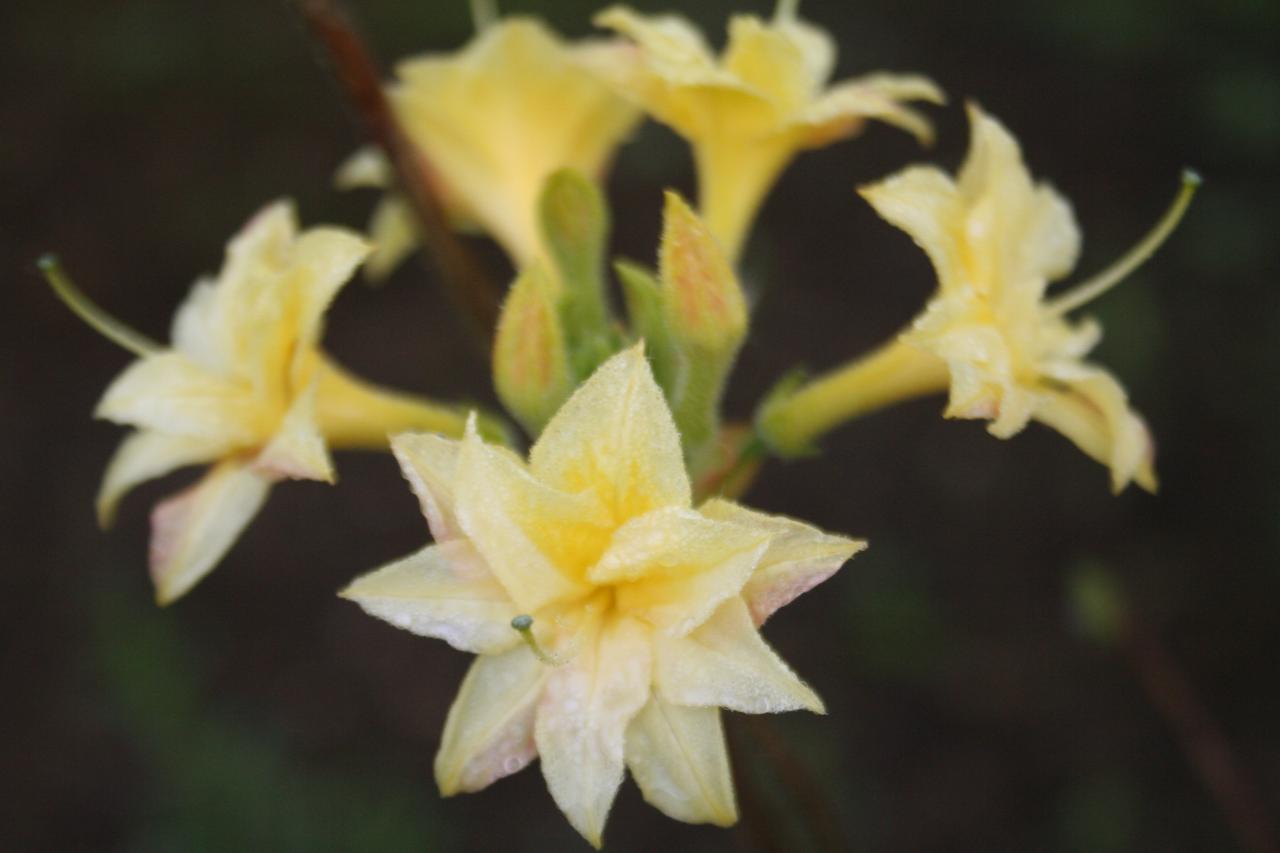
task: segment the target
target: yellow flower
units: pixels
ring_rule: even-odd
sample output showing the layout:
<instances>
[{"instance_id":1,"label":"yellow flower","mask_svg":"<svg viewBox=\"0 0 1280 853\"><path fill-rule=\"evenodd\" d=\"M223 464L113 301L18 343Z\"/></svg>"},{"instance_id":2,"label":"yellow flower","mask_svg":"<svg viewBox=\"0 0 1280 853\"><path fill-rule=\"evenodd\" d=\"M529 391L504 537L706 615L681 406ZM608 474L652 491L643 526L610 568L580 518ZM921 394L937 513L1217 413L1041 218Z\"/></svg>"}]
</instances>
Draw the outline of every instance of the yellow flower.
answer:
<instances>
[{"instance_id":1,"label":"yellow flower","mask_svg":"<svg viewBox=\"0 0 1280 853\"><path fill-rule=\"evenodd\" d=\"M133 486L183 466L213 463L197 484L159 504L153 512L150 566L160 604L176 600L211 570L260 508L272 483L287 478L334 481L328 447L384 447L388 432L416 428L461 431L463 419L453 410L365 385L330 362L318 349L324 313L335 295L370 251L358 235L335 228L315 228L299 234L292 204L279 201L263 210L229 243L223 268L216 278L199 280L173 320L171 349L163 349L142 339L132 347L141 356L108 387L95 412L99 417L136 427L109 463L98 498L99 519L109 526L119 499Z\"/></svg>"},{"instance_id":2,"label":"yellow flower","mask_svg":"<svg viewBox=\"0 0 1280 853\"><path fill-rule=\"evenodd\" d=\"M461 442L428 435L397 435L392 445L428 519L436 544L357 580L343 593L373 615L478 655L448 716L435 769L443 795L478 790L539 758L551 795L575 828L597 847L616 792L628 767L648 801L677 820L729 825L737 816L718 707L756 714L804 708L821 713L822 704L765 643L756 629L772 612L829 576L865 543L827 534L792 519L765 515L719 499L694 508L674 421L639 344L604 363L555 415L525 460L483 442L472 429Z\"/></svg>"},{"instance_id":3,"label":"yellow flower","mask_svg":"<svg viewBox=\"0 0 1280 853\"><path fill-rule=\"evenodd\" d=\"M388 96L408 136L421 150L454 220L475 222L497 240L519 268L541 253L536 204L545 179L566 166L588 175L600 174L617 145L638 121L638 111L596 76L598 67L613 61L620 46L598 41L567 44L536 19L507 18L484 28L469 45L455 55L428 55L401 62ZM390 195L376 211L371 229L379 253L369 262L374 273L388 273L417 243L410 214L402 200ZM365 149L339 171L339 184L386 186L388 177L382 159Z\"/></svg>"},{"instance_id":4,"label":"yellow flower","mask_svg":"<svg viewBox=\"0 0 1280 853\"><path fill-rule=\"evenodd\" d=\"M1073 324L1065 315L1114 284L1152 252L1181 217L1197 179L1189 176L1176 202L1156 229L1115 267L1061 295L1046 299L1047 285L1071 272L1080 250L1080 233L1068 202L1047 184L1032 182L1016 141L998 122L973 106L968 109L972 135L969 155L955 180L931 165L912 167L860 191L882 217L907 232L928 254L939 278L939 290L902 342L943 360L951 374L947 417L990 419L989 432L1004 439L1017 433L1033 418L1059 430L1090 456L1109 466L1116 492L1133 480L1152 492L1156 488L1152 442L1143 420L1129 407L1124 389L1107 371L1083 360L1100 338L1100 326L1089 320Z\"/></svg>"},{"instance_id":5,"label":"yellow flower","mask_svg":"<svg viewBox=\"0 0 1280 853\"><path fill-rule=\"evenodd\" d=\"M728 45L717 60L696 28L681 16L644 16L624 7L613 7L597 15L596 23L634 39L640 52L631 63L612 67L611 74L619 88L692 143L699 177L701 213L731 259L737 258L756 212L771 185L798 150L821 147L859 132L869 118L899 126L926 143L933 137L929 121L901 103L912 99L942 103L942 92L925 77L878 73L826 86L836 60L835 45L827 33L796 18L793 4L782 2L771 23L745 14L730 19Z\"/></svg>"}]
</instances>

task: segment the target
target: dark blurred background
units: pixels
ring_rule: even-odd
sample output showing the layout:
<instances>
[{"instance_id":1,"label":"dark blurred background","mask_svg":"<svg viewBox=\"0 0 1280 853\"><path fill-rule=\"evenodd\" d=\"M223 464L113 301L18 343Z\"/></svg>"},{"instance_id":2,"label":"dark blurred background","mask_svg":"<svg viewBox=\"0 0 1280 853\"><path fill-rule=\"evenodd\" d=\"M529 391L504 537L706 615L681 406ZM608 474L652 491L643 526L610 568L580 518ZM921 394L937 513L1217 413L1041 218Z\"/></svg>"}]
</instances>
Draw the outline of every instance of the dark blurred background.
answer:
<instances>
[{"instance_id":1,"label":"dark blurred background","mask_svg":"<svg viewBox=\"0 0 1280 853\"><path fill-rule=\"evenodd\" d=\"M1280 412L1276 397L1280 311L1276 151L1280 151L1279 3L1269 0L1090 0L1056 3L805 2L803 11L840 40L839 77L881 68L929 73L951 94L932 153L886 127L797 160L764 210L746 262L759 313L731 395L739 416L789 366L829 367L882 341L917 311L933 285L925 256L873 214L852 188L926 156L954 169L966 146L961 100L973 96L1017 134L1033 167L1072 199L1086 236L1081 275L1102 268L1141 235L1164 209L1186 164L1207 180L1184 225L1152 262L1092 308L1108 332L1096 356L1119 375L1158 437L1162 494L1110 496L1105 470L1043 427L999 443L975 423L943 422L938 398L883 412L833 434L821 459L768 466L748 502L871 539L871 550L771 621L766 636L827 700L830 716L785 715L768 738L736 721L745 824L732 832L681 825L648 808L627 782L605 835L611 851L807 849L822 842L803 816L824 798L848 849L872 851L1177 851L1238 849L1230 825L1122 646L1091 641L1070 606L1073 577L1105 572L1197 695L1179 704L1213 717L1267 812L1280 811L1280 563ZM215 573L173 608L155 609L145 569L148 507L191 473L138 489L109 535L95 529L91 501L121 429L89 420L96 398L129 357L74 319L32 274L31 261L54 248L96 300L156 338L197 274L217 269L225 239L266 200L294 195L306 221L363 225L373 197L331 191L330 173L361 137L290 5L246 0L10 0L0 8L0 347L0 496L5 534L0 602L0 847L6 850L584 850L551 801L536 767L476 795L440 800L429 769L446 711L468 663L466 656L369 618L333 594L353 576L422 545L427 531L389 456L341 456L341 487L286 483ZM327 345L364 376L441 397L491 399L486 370L421 266L408 263L382 291L352 284L331 314ZM652 259L663 185L693 185L686 147L664 129L649 124L622 150L610 182L618 253ZM471 34L464 3L350 2L383 63L419 50L453 49ZM593 6L580 0L523 0L502 9L540 12L564 32L584 35ZM768 8L720 0L689 11L718 42L727 13Z\"/></svg>"}]
</instances>

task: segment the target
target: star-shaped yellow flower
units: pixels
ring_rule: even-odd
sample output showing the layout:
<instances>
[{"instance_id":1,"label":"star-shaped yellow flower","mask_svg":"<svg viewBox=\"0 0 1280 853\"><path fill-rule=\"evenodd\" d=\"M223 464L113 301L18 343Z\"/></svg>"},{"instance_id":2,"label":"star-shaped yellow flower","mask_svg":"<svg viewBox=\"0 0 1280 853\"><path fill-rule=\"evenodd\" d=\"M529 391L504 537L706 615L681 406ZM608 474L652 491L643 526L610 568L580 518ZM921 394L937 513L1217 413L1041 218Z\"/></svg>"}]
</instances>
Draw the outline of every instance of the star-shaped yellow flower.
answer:
<instances>
[{"instance_id":1,"label":"star-shaped yellow flower","mask_svg":"<svg viewBox=\"0 0 1280 853\"><path fill-rule=\"evenodd\" d=\"M401 62L388 95L407 134L420 149L447 206L456 220L473 222L493 236L521 269L541 252L535 205L546 177L567 166L587 175L600 175L614 150L639 119L639 111L598 77L598 67L613 61L621 46L599 41L567 44L535 18L505 18L482 29L472 42L455 55L426 55ZM390 195L375 212L371 233L379 251L369 264L374 275L389 272L417 243L410 215L402 200ZM340 184L386 186L385 165L367 150L356 155L339 173Z\"/></svg>"},{"instance_id":2,"label":"star-shaped yellow flower","mask_svg":"<svg viewBox=\"0 0 1280 853\"><path fill-rule=\"evenodd\" d=\"M1100 326L1089 320L1073 324L1065 315L1111 286L1150 254L1176 224L1198 179L1189 176L1177 201L1151 235L1109 271L1059 296L1046 298L1047 285L1071 272L1080 250L1080 233L1068 202L1047 184L1032 182L1016 141L998 121L970 106L971 147L956 180L933 166L914 166L860 191L882 217L907 232L929 256L939 278L939 290L902 342L943 359L950 371L949 417L990 419L989 432L1001 438L1016 434L1033 418L1061 431L1087 454L1110 467L1113 487L1117 492L1133 480L1154 492L1153 445L1143 420L1129 407L1124 389L1107 371L1083 360L1100 338Z\"/></svg>"},{"instance_id":3,"label":"star-shaped yellow flower","mask_svg":"<svg viewBox=\"0 0 1280 853\"><path fill-rule=\"evenodd\" d=\"M461 442L423 434L397 436L392 445L428 519L436 544L355 581L343 594L380 619L478 654L449 714L435 768L442 794L478 790L539 758L551 795L576 829L596 846L626 767L650 803L677 820L728 825L737 817L718 707L749 713L823 709L820 699L768 648L756 629L772 612L829 576L865 543L821 532L807 525L715 499L695 509L673 419L639 344L604 363L555 415L525 460L483 442L472 429Z\"/></svg>"},{"instance_id":4,"label":"star-shaped yellow flower","mask_svg":"<svg viewBox=\"0 0 1280 853\"><path fill-rule=\"evenodd\" d=\"M869 118L899 126L928 143L933 133L926 118L902 104L907 101L922 100L941 103L945 97L932 81L920 76L877 73L827 86L836 58L835 44L826 32L797 19L793 3L782 2L770 23L749 15L734 16L729 23L728 44L720 58L714 56L699 31L685 19L675 15L643 16L625 7L612 7L596 16L596 23L634 39L639 53L629 64L615 64L609 72L616 84L655 117L685 137L693 146L699 180L701 213L731 259L737 258L758 208L774 181L799 150L821 147L859 132Z\"/></svg>"},{"instance_id":5,"label":"star-shaped yellow flower","mask_svg":"<svg viewBox=\"0 0 1280 853\"><path fill-rule=\"evenodd\" d=\"M335 476L327 447L384 447L388 432L416 428L462 431L463 416L447 408L366 385L335 366L318 349L324 313L335 295L370 251L359 235L335 228L315 228L299 234L292 204L280 201L264 209L229 243L224 266L216 278L198 281L174 318L171 349L149 348L108 387L97 408L96 416L138 428L123 443L108 466L98 499L99 518L107 526L120 499L133 486L183 466L214 463L193 487L159 504L152 514L151 571L160 603L168 603L185 593L216 564L261 506L271 485L284 477L332 482Z\"/></svg>"}]
</instances>

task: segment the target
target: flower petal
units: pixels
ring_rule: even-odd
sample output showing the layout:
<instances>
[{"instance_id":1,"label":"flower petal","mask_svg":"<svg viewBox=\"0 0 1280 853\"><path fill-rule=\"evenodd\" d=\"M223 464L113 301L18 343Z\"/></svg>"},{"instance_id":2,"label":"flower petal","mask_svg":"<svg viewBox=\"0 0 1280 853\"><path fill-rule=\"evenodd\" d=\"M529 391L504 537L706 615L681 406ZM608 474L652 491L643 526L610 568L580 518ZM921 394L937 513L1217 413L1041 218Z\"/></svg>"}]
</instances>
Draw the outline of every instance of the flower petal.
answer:
<instances>
[{"instance_id":1,"label":"flower petal","mask_svg":"<svg viewBox=\"0 0 1280 853\"><path fill-rule=\"evenodd\" d=\"M435 774L442 796L481 790L493 782L526 767L536 755L533 733L535 714L548 669L522 646L501 654L480 656L474 661L450 709L435 762Z\"/></svg>"},{"instance_id":2,"label":"flower petal","mask_svg":"<svg viewBox=\"0 0 1280 853\"><path fill-rule=\"evenodd\" d=\"M366 145L353 152L338 168L334 176L334 184L336 188L344 190L358 188L386 189L392 185L392 172L386 157L378 147L373 145Z\"/></svg>"},{"instance_id":3,"label":"flower petal","mask_svg":"<svg viewBox=\"0 0 1280 853\"><path fill-rule=\"evenodd\" d=\"M768 531L771 535L767 549L761 557L756 569L741 591L756 626L763 624L772 613L831 576L849 559L867 546L867 542L830 534L789 517L765 514L717 497L703 504L698 511L707 517L737 524L751 530Z\"/></svg>"},{"instance_id":4,"label":"flower petal","mask_svg":"<svg viewBox=\"0 0 1280 853\"><path fill-rule=\"evenodd\" d=\"M412 211L403 199L395 195L388 195L375 206L369 226L370 237L373 243L373 251L365 267L366 275L371 282L381 282L395 270L403 260L415 250L419 243L418 227Z\"/></svg>"},{"instance_id":5,"label":"flower petal","mask_svg":"<svg viewBox=\"0 0 1280 853\"><path fill-rule=\"evenodd\" d=\"M313 381L293 402L272 439L254 460L253 467L273 479L286 478L316 480L331 483L335 481L333 465L315 416L317 383Z\"/></svg>"},{"instance_id":6,"label":"flower petal","mask_svg":"<svg viewBox=\"0 0 1280 853\"><path fill-rule=\"evenodd\" d=\"M670 817L689 823L708 823L726 828L737 821L737 813L731 774L719 709L712 707L689 707L673 705L654 695L632 721L626 733L626 762L646 801Z\"/></svg>"},{"instance_id":7,"label":"flower petal","mask_svg":"<svg viewBox=\"0 0 1280 853\"><path fill-rule=\"evenodd\" d=\"M339 595L360 605L367 613L418 635L442 639L459 650L486 655L499 654L520 643L519 635L511 626L511 621L519 612L470 543L456 539L443 545L433 545L358 578Z\"/></svg>"},{"instance_id":8,"label":"flower petal","mask_svg":"<svg viewBox=\"0 0 1280 853\"><path fill-rule=\"evenodd\" d=\"M553 798L574 827L594 846L600 848L605 820L624 774L624 743L628 724L646 703L650 695L651 643L648 630L635 620L615 617L602 627L595 642L588 641L571 661L550 671L537 713L535 736L543 773Z\"/></svg>"},{"instance_id":9,"label":"flower petal","mask_svg":"<svg viewBox=\"0 0 1280 853\"><path fill-rule=\"evenodd\" d=\"M391 441L392 450L401 467L403 473L419 500L422 511L428 522L432 535L437 542L447 542L462 535L455 513L454 481L456 476L461 442L426 433L405 433L393 437Z\"/></svg>"},{"instance_id":10,"label":"flower petal","mask_svg":"<svg viewBox=\"0 0 1280 853\"><path fill-rule=\"evenodd\" d=\"M931 166L912 166L878 182L860 188L859 192L883 219L907 233L929 257L944 291L952 289L963 284L956 275L962 264L962 236L952 227L962 212L958 192L951 178L938 168Z\"/></svg>"},{"instance_id":11,"label":"flower petal","mask_svg":"<svg viewBox=\"0 0 1280 853\"><path fill-rule=\"evenodd\" d=\"M321 335L323 315L342 286L350 280L354 272L372 251L372 246L355 232L333 227L316 227L303 232L292 245L291 268L286 274L291 275L297 283L299 300L298 337L304 348L314 347Z\"/></svg>"},{"instance_id":12,"label":"flower petal","mask_svg":"<svg viewBox=\"0 0 1280 853\"><path fill-rule=\"evenodd\" d=\"M139 430L128 436L120 445L107 467L96 501L99 524L105 529L112 524L118 502L133 487L147 480L161 476L180 467L208 462L224 454L227 449L220 442L147 430Z\"/></svg>"},{"instance_id":13,"label":"flower petal","mask_svg":"<svg viewBox=\"0 0 1280 853\"><path fill-rule=\"evenodd\" d=\"M753 572L769 543L770 533L707 518L692 510L667 508L631 520L616 531L608 549L587 575L589 582L599 585L615 584L617 607L676 637L687 633L705 621L724 600L737 595Z\"/></svg>"},{"instance_id":14,"label":"flower petal","mask_svg":"<svg viewBox=\"0 0 1280 853\"><path fill-rule=\"evenodd\" d=\"M137 360L112 382L99 402L95 416L116 422L164 432L222 441L231 444L251 444L257 441L262 429L262 408L247 384L226 379L211 372L180 353L168 351Z\"/></svg>"},{"instance_id":15,"label":"flower petal","mask_svg":"<svg viewBox=\"0 0 1280 853\"><path fill-rule=\"evenodd\" d=\"M1047 368L1045 374L1066 386L1066 391L1047 388L1038 396L1034 417L1067 437L1089 456L1110 468L1113 492L1119 493L1133 480L1146 491L1154 493L1158 486L1153 464L1154 448L1150 433L1143 419L1130 408L1123 387L1106 371L1086 364L1069 363Z\"/></svg>"},{"instance_id":16,"label":"flower petal","mask_svg":"<svg viewBox=\"0 0 1280 853\"><path fill-rule=\"evenodd\" d=\"M550 489L530 476L519 459L509 452L486 444L477 435L474 415L460 449L455 485L455 512L460 527L473 542L522 613L532 613L551 603L582 595L588 588L576 579L603 551L609 537L608 520L597 500L589 494L571 494Z\"/></svg>"},{"instance_id":17,"label":"flower petal","mask_svg":"<svg viewBox=\"0 0 1280 853\"><path fill-rule=\"evenodd\" d=\"M210 571L231 546L261 507L271 484L269 480L238 461L225 461L215 466L195 485L157 505L152 514L152 533L150 547L150 572L155 585L158 604L169 604L185 593Z\"/></svg>"},{"instance_id":18,"label":"flower petal","mask_svg":"<svg viewBox=\"0 0 1280 853\"><path fill-rule=\"evenodd\" d=\"M866 119L877 119L913 134L921 144L931 144L935 135L931 122L919 112L904 105L903 101L922 100L937 104L945 103L945 95L930 79L916 75L902 75L876 73L842 82L834 86L810 104L803 114L803 124L809 128L808 146L822 146L835 139L858 131Z\"/></svg>"},{"instance_id":19,"label":"flower petal","mask_svg":"<svg viewBox=\"0 0 1280 853\"><path fill-rule=\"evenodd\" d=\"M534 476L553 488L568 492L592 491L610 508L617 523L665 506L688 507L691 502L691 490L682 455L680 439L666 401L644 356L642 343L611 357L584 382L550 421L530 453L530 468Z\"/></svg>"},{"instance_id":20,"label":"flower petal","mask_svg":"<svg viewBox=\"0 0 1280 853\"><path fill-rule=\"evenodd\" d=\"M739 596L724 603L708 621L687 636L678 638L655 634L654 680L660 696L677 705L719 706L747 713L773 713L803 708L824 714L823 704L816 694L795 675L759 635L746 604Z\"/></svg>"}]
</instances>

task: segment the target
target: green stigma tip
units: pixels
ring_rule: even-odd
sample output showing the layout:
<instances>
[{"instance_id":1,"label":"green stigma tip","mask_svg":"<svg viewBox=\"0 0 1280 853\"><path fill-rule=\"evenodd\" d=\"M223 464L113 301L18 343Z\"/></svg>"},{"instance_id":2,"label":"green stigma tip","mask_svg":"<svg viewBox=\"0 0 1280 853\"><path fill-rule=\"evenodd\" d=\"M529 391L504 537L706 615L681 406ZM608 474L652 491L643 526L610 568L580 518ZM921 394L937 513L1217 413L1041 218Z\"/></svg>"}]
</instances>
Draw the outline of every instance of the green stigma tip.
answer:
<instances>
[{"instance_id":1,"label":"green stigma tip","mask_svg":"<svg viewBox=\"0 0 1280 853\"><path fill-rule=\"evenodd\" d=\"M511 620L511 627L516 630L522 632L530 630L533 623L533 617L528 614L522 614L515 617Z\"/></svg>"}]
</instances>

